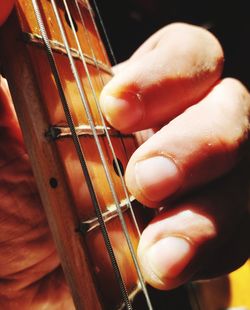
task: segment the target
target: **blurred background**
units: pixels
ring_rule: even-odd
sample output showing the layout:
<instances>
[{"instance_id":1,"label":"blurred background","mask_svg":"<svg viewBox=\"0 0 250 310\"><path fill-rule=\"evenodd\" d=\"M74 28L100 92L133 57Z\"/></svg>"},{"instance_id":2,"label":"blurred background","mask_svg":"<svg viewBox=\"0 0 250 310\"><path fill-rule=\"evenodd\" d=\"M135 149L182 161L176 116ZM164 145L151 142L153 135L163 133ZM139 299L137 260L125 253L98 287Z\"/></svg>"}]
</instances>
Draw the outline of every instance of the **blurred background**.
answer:
<instances>
[{"instance_id":1,"label":"blurred background","mask_svg":"<svg viewBox=\"0 0 250 310\"><path fill-rule=\"evenodd\" d=\"M244 0L233 1L217 0L204 1L192 0L100 0L96 0L100 11L116 57L117 61L120 62L128 58L133 52L137 48L152 34L162 27L172 22L185 22L205 27L215 34L223 46L225 54L225 65L224 76L229 76L239 78L250 90L250 74L249 70L250 44L250 11L247 7L248 1Z\"/></svg>"}]
</instances>

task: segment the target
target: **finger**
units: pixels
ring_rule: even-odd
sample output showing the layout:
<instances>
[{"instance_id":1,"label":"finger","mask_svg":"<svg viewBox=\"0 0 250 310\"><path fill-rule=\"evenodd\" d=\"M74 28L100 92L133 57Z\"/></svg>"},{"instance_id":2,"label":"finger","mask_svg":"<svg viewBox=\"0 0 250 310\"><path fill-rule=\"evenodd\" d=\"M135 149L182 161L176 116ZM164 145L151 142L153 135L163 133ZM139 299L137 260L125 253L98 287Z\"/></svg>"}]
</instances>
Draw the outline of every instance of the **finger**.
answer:
<instances>
[{"instance_id":1,"label":"finger","mask_svg":"<svg viewBox=\"0 0 250 310\"><path fill-rule=\"evenodd\" d=\"M195 279L205 279L214 278L223 275L227 274L237 269L243 265L249 257L250 253L250 244L248 241L250 234L250 223L249 214L246 213L242 218L242 221L236 222L234 224L235 226L234 233L228 242L216 249L211 249L215 254L203 259L204 261L200 270L195 275Z\"/></svg>"},{"instance_id":2,"label":"finger","mask_svg":"<svg viewBox=\"0 0 250 310\"><path fill-rule=\"evenodd\" d=\"M0 75L0 123L1 127L11 127L9 124L13 122L16 123L17 121L17 119L15 111L13 106L11 97L8 86L7 80L5 79Z\"/></svg>"},{"instance_id":3,"label":"finger","mask_svg":"<svg viewBox=\"0 0 250 310\"><path fill-rule=\"evenodd\" d=\"M0 166L2 166L9 162L13 159L23 155L25 151L24 150L24 144L20 128L14 108L11 97L8 87L7 81L0 76Z\"/></svg>"},{"instance_id":4,"label":"finger","mask_svg":"<svg viewBox=\"0 0 250 310\"><path fill-rule=\"evenodd\" d=\"M249 247L247 238L243 238L243 234L249 233L249 215L246 210L247 200L247 182L241 179L240 175L234 179L235 175L231 173L231 177L216 182L208 189L204 190L197 195L182 202L168 207L165 212L156 218L145 230L142 235L138 249L138 257L146 281L150 283L151 285L160 289L171 289L189 281L194 278L206 275L207 276L218 275L232 270L237 267L245 261L249 255ZM239 241L239 237L243 239L240 248L236 241ZM237 257L233 254L232 250L237 250ZM227 264L218 266L227 260ZM225 248L228 251L217 250ZM229 244L232 248L230 253ZM227 258L224 254L228 254Z\"/></svg>"},{"instance_id":5,"label":"finger","mask_svg":"<svg viewBox=\"0 0 250 310\"><path fill-rule=\"evenodd\" d=\"M5 22L11 11L13 7L15 1L13 0L7 0L9 1L4 0L0 0L0 9L1 7L0 14L0 25L1 25Z\"/></svg>"},{"instance_id":6,"label":"finger","mask_svg":"<svg viewBox=\"0 0 250 310\"><path fill-rule=\"evenodd\" d=\"M172 119L183 111L189 106L195 103L203 97L219 78L222 70L223 62L223 52L217 40L207 31L201 28L194 26L182 24L174 24L166 27L160 36L156 36L156 40L145 47L127 62L126 66L122 65L123 70L118 70L119 72L103 89L100 99L102 109L109 123L116 128L124 132L131 132L152 127L156 127Z\"/></svg>"},{"instance_id":7,"label":"finger","mask_svg":"<svg viewBox=\"0 0 250 310\"><path fill-rule=\"evenodd\" d=\"M119 74L118 73L123 71L129 64L130 63L134 63L132 62L139 59L143 56L157 47L158 43L160 42L164 35L165 31L166 28L162 28L156 32L138 48L131 57L127 60L123 62L118 64L113 67L112 68L115 74Z\"/></svg>"},{"instance_id":8,"label":"finger","mask_svg":"<svg viewBox=\"0 0 250 310\"><path fill-rule=\"evenodd\" d=\"M161 205L162 201L172 196L176 197L191 189L202 185L220 176L230 170L239 160L244 153L244 147L248 140L249 126L250 97L247 91L241 83L233 79L226 79L221 82L198 104L191 107L159 131L139 148L133 155L128 164L126 172L126 179L127 185L132 194L140 201L145 204L152 207Z\"/></svg>"}]
</instances>

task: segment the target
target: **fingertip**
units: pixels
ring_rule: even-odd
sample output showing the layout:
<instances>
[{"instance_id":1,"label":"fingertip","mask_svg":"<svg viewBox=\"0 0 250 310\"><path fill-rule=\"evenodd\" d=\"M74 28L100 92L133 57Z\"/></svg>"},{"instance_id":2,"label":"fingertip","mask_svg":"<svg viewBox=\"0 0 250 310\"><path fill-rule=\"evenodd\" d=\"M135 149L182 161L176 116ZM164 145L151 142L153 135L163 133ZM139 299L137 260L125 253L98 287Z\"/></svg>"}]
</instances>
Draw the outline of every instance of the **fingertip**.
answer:
<instances>
[{"instance_id":1,"label":"fingertip","mask_svg":"<svg viewBox=\"0 0 250 310\"><path fill-rule=\"evenodd\" d=\"M101 94L100 99L100 103L102 111L106 119L112 126L120 131L125 133L132 132L137 127L139 122L143 119L143 104L134 86L121 82L119 78L114 77L104 88Z\"/></svg>"},{"instance_id":2,"label":"fingertip","mask_svg":"<svg viewBox=\"0 0 250 310\"><path fill-rule=\"evenodd\" d=\"M164 290L172 289L182 284L186 280L187 276L183 277L183 272L187 266L188 266L194 255L194 249L193 245L187 240L181 237L173 236L170 235L159 240L154 243L145 249L143 239L141 241L138 250L138 256L144 277L147 282L154 287Z\"/></svg>"},{"instance_id":3,"label":"fingertip","mask_svg":"<svg viewBox=\"0 0 250 310\"><path fill-rule=\"evenodd\" d=\"M140 190L147 199L151 201L158 202L163 200L174 193L180 188L182 181L181 174L179 170L173 160L165 156L157 155L137 162L135 165L135 177L137 185Z\"/></svg>"},{"instance_id":4,"label":"fingertip","mask_svg":"<svg viewBox=\"0 0 250 310\"><path fill-rule=\"evenodd\" d=\"M250 96L249 91L245 85L240 81L236 79L231 77L228 77L223 80L222 79L221 85L227 87L228 91L230 90L238 93L242 97L247 97L248 101L249 101Z\"/></svg>"},{"instance_id":5,"label":"fingertip","mask_svg":"<svg viewBox=\"0 0 250 310\"><path fill-rule=\"evenodd\" d=\"M176 163L171 157L161 153L147 154L144 157L142 151L140 150L145 149L146 143L138 149L129 162L126 171L125 178L128 188L135 197L142 203L150 207L159 207L162 203L162 202L176 194L182 188L183 182L183 175Z\"/></svg>"}]
</instances>

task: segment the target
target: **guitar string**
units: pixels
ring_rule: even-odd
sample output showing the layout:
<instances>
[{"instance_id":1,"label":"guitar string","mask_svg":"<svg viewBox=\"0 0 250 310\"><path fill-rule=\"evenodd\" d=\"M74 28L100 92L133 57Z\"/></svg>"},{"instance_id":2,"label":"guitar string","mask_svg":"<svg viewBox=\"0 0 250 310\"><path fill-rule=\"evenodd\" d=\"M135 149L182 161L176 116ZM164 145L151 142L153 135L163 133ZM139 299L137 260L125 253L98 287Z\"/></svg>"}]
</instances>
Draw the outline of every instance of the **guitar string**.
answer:
<instances>
[{"instance_id":1,"label":"guitar string","mask_svg":"<svg viewBox=\"0 0 250 310\"><path fill-rule=\"evenodd\" d=\"M100 11L96 1L94 0L92 0L94 6L97 14L98 19L100 23L104 36L105 40L107 44L110 55L114 65L117 65L117 61L108 35ZM95 25L94 19L92 12L91 7L88 0L86 0L86 2L92 18L92 21L94 22ZM98 33L98 31L96 25L95 26L95 28Z\"/></svg>"},{"instance_id":2,"label":"guitar string","mask_svg":"<svg viewBox=\"0 0 250 310\"><path fill-rule=\"evenodd\" d=\"M91 1L93 2L93 6L95 9L97 15L97 19L100 21L100 25L103 33L104 40L106 41L106 45L109 52L111 58L113 62L113 65L117 65L117 61L107 32L99 9L97 4L96 1ZM88 0L85 0L91 17L92 23L94 25L95 31L99 39L99 42L102 42L102 40L99 33L99 30L95 22L95 18L91 7ZM123 147L124 151L127 157L127 159L129 159L124 141L121 134L120 133L120 137ZM109 62L106 51L103 44L101 44L101 48L107 62ZM75 0L76 3L79 8L79 6L77 0ZM79 14L82 15L80 10Z\"/></svg>"},{"instance_id":3,"label":"guitar string","mask_svg":"<svg viewBox=\"0 0 250 310\"><path fill-rule=\"evenodd\" d=\"M65 8L70 24L71 29L72 29L81 59L91 90L97 110L98 114L100 117L102 126L103 126L106 138L107 138L109 148L111 152L118 174L120 178L123 190L126 198L127 204L130 210L137 232L140 237L141 234L138 225L129 196L121 170L120 166L118 162L112 142L101 110L99 101L96 94L91 78L89 70L87 65L86 60L81 47L79 39L76 32L75 26L73 22L72 17L69 10L68 5L66 0L63 0ZM101 84L104 84L100 71L100 69L92 47L88 39L88 44L92 51L92 56L96 67L98 71L98 76L100 79ZM86 29L85 22L82 26L86 33L88 33Z\"/></svg>"},{"instance_id":4,"label":"guitar string","mask_svg":"<svg viewBox=\"0 0 250 310\"><path fill-rule=\"evenodd\" d=\"M108 34L98 6L96 0L92 0L97 16L98 19L100 23L105 41L110 55L114 65L117 65L117 60L114 53L111 42L110 42ZM200 305L198 301L197 293L194 284L191 282L186 285L188 290L192 296L191 297L193 301L194 304L195 302L195 308L196 310L200 310L201 309ZM101 40L98 29L95 22L95 17L93 16L92 9L89 3L89 0L86 0L87 5L90 15L91 15L92 23L94 26L99 39L101 42ZM99 71L101 70L96 59L94 51L91 44L89 44L95 63L95 64ZM84 21L82 17L82 14L79 7L78 0L75 0L76 5L83 25L84 25ZM107 60L107 55L105 50L102 44L101 43L101 48L104 55ZM126 152L126 147L125 147L123 139L121 138L125 152ZM86 31L86 27L84 27L85 32L86 32L86 36L89 37L89 35L87 31ZM101 74L100 73L100 77L102 81L103 86L104 86L104 82ZM89 43L90 39L88 39Z\"/></svg>"},{"instance_id":5,"label":"guitar string","mask_svg":"<svg viewBox=\"0 0 250 310\"><path fill-rule=\"evenodd\" d=\"M131 253L132 249L133 251L132 245L127 228L120 206L118 198L109 170L102 148L95 126L94 121L92 117L90 107L85 94L84 89L73 58L71 54L70 49L59 13L56 5L54 0L51 0L52 5L53 9L60 31L63 42L67 52L69 61L74 78L75 79L81 100L86 113L87 119L91 129L97 148L108 183L115 203L122 227L124 233Z\"/></svg>"},{"instance_id":6,"label":"guitar string","mask_svg":"<svg viewBox=\"0 0 250 310\"><path fill-rule=\"evenodd\" d=\"M67 101L62 85L60 77L54 57L53 53L44 24L41 14L40 9L38 5L37 0L31 0L35 14L40 30L44 43L48 59L51 69L62 104L65 114L68 125L71 131L72 137L82 170L83 174L84 174L89 191L100 226L100 227L104 240L112 265L114 273L121 291L123 301L127 308L127 309L132 310L132 306L129 299L126 287L122 278L120 270L117 262L115 256L108 234L104 219L103 218L94 189L88 170L85 159L83 151L79 140ZM55 5L55 2L52 0L52 4Z\"/></svg>"},{"instance_id":7,"label":"guitar string","mask_svg":"<svg viewBox=\"0 0 250 310\"><path fill-rule=\"evenodd\" d=\"M191 283L187 283L186 286L189 293L190 291L191 298L190 302L192 310L201 310L201 307L198 296L197 295L197 291L196 287L193 282L189 282ZM189 298L190 300L190 297Z\"/></svg>"},{"instance_id":8,"label":"guitar string","mask_svg":"<svg viewBox=\"0 0 250 310\"><path fill-rule=\"evenodd\" d=\"M77 0L75 0L76 8L77 6L79 17L80 15L81 22L86 33L87 38L89 46L91 49L92 56L94 60L96 66L99 72L99 76L102 84L104 86L105 84L103 80L102 74L100 72L101 70L99 66L91 43L90 42L89 34L86 29L83 17ZM142 290L144 295L149 309L153 309L153 308L149 295L148 290L145 284L145 281L142 274L140 268L139 271L140 273L139 277L141 285ZM101 21L101 25L102 25L109 48L110 52L113 56L113 61L115 64L117 63L106 31L105 28L103 21L97 6L95 2L94 3L95 6L98 11L98 17ZM139 237L141 236L141 233L138 226L136 218L133 211L133 207L132 207L129 199L128 196L127 188L122 175L120 175L124 183L124 185L127 201L128 201L130 205L130 209L132 216L137 228L137 232ZM89 13L91 17L92 24L94 25L95 31L99 39L99 42L101 42L101 38L99 34L99 31L96 25L91 6L90 5L88 0L86 0L87 5ZM128 160L128 157L125 145L122 137L121 135L121 139L123 147L126 153ZM105 52L104 47L101 43L101 49L106 58L106 50ZM104 124L105 124L102 113L100 108L99 107L100 114ZM112 151L114 159L115 158L116 158L114 151ZM110 143L110 148L113 149L111 140ZM100 105L99 101L97 104ZM108 135L108 131L107 133L107 137Z\"/></svg>"},{"instance_id":9,"label":"guitar string","mask_svg":"<svg viewBox=\"0 0 250 310\"><path fill-rule=\"evenodd\" d=\"M91 43L91 39L88 31L87 30L84 19L82 15L81 10L78 3L78 0L75 0L75 4L83 27L88 44L89 47L91 51L92 57L94 61L95 67L97 68L98 72L98 76L102 87L104 87L106 83L105 82L104 83L102 70L95 55L95 53ZM109 64L109 60L108 60L106 52L103 45L97 28L96 27L95 21L93 21L91 13L93 9L88 7L88 12L91 16L92 24L93 25L95 30L95 34L96 34L98 39L99 45L106 62L107 63ZM126 159L129 160L129 158L126 147L125 147L122 135L118 130L116 135L120 138ZM114 75L111 66L110 67L110 76L113 77ZM141 234L139 229L137 227L137 232L139 236ZM100 112L102 118L102 111L101 113ZM133 218L135 217L132 213ZM132 207L131 211L134 208ZM136 220L133 221L136 222ZM119 162L118 165L119 167Z\"/></svg>"},{"instance_id":10,"label":"guitar string","mask_svg":"<svg viewBox=\"0 0 250 310\"><path fill-rule=\"evenodd\" d=\"M130 209L131 214L139 237L141 236L141 234L132 205L130 201L126 185L122 174L120 170L120 166L117 160L108 131L106 130L106 126L105 121L103 115L101 111L99 100L97 100L97 108L103 125L105 129L105 132L108 139L109 148L110 148L119 176L121 179L127 202L127 204ZM100 66L99 65L93 48L91 42L90 38L89 33L86 28L84 20L78 3L78 0L75 0L75 4L83 27L88 44L89 48L90 48L93 60L98 71L98 76L100 80L101 85L105 87L105 82L104 82ZM124 140L120 132L118 132L118 135L120 139L127 160L129 160L129 155L128 157L127 149L125 145ZM91 17L92 23L94 26L97 35L100 43L101 40L98 30L96 27L95 22L91 14L92 9L88 7L89 12ZM106 53L104 49L102 44L100 44L101 48L101 49L106 60L108 62Z\"/></svg>"},{"instance_id":11,"label":"guitar string","mask_svg":"<svg viewBox=\"0 0 250 310\"><path fill-rule=\"evenodd\" d=\"M117 60L114 53L111 42L110 42L108 34L98 6L96 0L92 0L98 19L100 23L106 44L110 55L114 65L117 65ZM200 304L199 304L196 290L192 282L191 282L186 285L188 289L189 293L190 291L192 296L191 298L195 301L195 308L196 310L200 310L201 309ZM91 16L92 22L98 35L100 40L99 32L95 23L95 19L93 15L91 7L89 3L89 0L86 0L87 5ZM104 49L102 44L101 46L102 50L105 56L106 56L105 50ZM78 7L79 7L77 0L74 1L76 2ZM81 16L81 12L79 12L80 14ZM124 148L126 150L125 145ZM123 143L123 138L122 141Z\"/></svg>"},{"instance_id":12,"label":"guitar string","mask_svg":"<svg viewBox=\"0 0 250 310\"><path fill-rule=\"evenodd\" d=\"M107 179L117 210L117 211L127 243L135 265L137 264L139 266L136 258L127 228L120 206L120 205L115 189L104 154L99 139L94 123L89 105L86 97L84 91L83 86L76 67L72 54L71 54L69 45L66 36L61 20L55 1L51 0L52 7L59 27L62 39L68 55L68 57L71 67L72 72L76 82L77 86L87 117L88 122L90 126L97 148L104 170Z\"/></svg>"},{"instance_id":13,"label":"guitar string","mask_svg":"<svg viewBox=\"0 0 250 310\"><path fill-rule=\"evenodd\" d=\"M106 42L107 48L109 52L111 58L113 62L113 65L117 65L117 61L110 42L109 37L106 30L103 20L96 2L94 1L93 0L93 5L96 11L99 22L100 20L100 25L103 33L104 39ZM102 42L102 40L100 36L99 31L95 22L95 19L93 14L92 9L90 5L88 0L85 0L91 17L92 23L94 26L94 28L99 40L99 42ZM129 158L125 144L121 134L119 132L119 134L123 148L128 160ZM101 44L101 48L104 56L105 56L106 62L109 62L106 51L103 44ZM79 6L77 0L75 0L76 3L79 9ZM82 15L80 10L80 16ZM104 82L103 85L104 87Z\"/></svg>"},{"instance_id":14,"label":"guitar string","mask_svg":"<svg viewBox=\"0 0 250 310\"><path fill-rule=\"evenodd\" d=\"M66 0L63 0L65 5L66 13L67 11L69 21L75 37L78 46L79 52L81 56L86 73L88 77L89 83L91 84L91 88L94 96L96 105L97 105L99 114L101 117L102 123L105 129L106 134L108 141L109 139L109 144L112 152L113 158L116 158L115 152L113 148L105 122L102 114L98 100L96 96L88 69L86 63L80 44L72 18L71 14L70 14ZM117 166L119 169L119 175L123 182L122 184L128 203L130 204L131 212L133 212L132 208L124 180L122 175L120 169L118 162L117 161ZM146 288L144 279L138 275L140 282L143 291L147 299L150 299ZM138 232L139 228L136 219L134 218L135 223L137 227ZM95 63L97 63L97 61L95 56L94 54ZM139 268L139 264L137 264L137 266L135 265L136 270L138 265ZM141 282L142 280L143 282L142 284Z\"/></svg>"},{"instance_id":15,"label":"guitar string","mask_svg":"<svg viewBox=\"0 0 250 310\"><path fill-rule=\"evenodd\" d=\"M95 65L99 73L98 75L103 86L105 85L98 62L96 58L95 52L90 41L89 33L86 29L85 23L77 0L75 0L75 2L81 21L84 30L86 35L89 47L90 47L93 59L94 59ZM120 172L119 175L123 182L123 187L125 191L126 198L130 206L130 210L133 218L133 220L136 226L138 235L140 237L141 235L137 222L136 218L134 214L132 205L128 196L127 188L125 184L123 176L122 176ZM143 284L141 284L144 295L149 308L151 310L152 306L147 288L145 284L145 281L143 277L140 281L141 283L143 280ZM88 10L91 16L91 20L100 41L99 31L96 27L91 8L88 2ZM100 108L100 104L98 100L97 99L98 110L102 120L103 124L106 128L106 125ZM109 137L108 131L106 130L107 134L107 138L109 139L109 144L112 151L113 158L116 158L115 152L114 152L112 144ZM103 53L106 57L106 53L104 49L103 50L103 46L101 43L101 48L103 51ZM123 139L121 138L122 144L124 149L126 150ZM126 152L127 157L128 160L128 156ZM119 168L119 163L118 166Z\"/></svg>"},{"instance_id":16,"label":"guitar string","mask_svg":"<svg viewBox=\"0 0 250 310\"><path fill-rule=\"evenodd\" d=\"M92 0L93 3L99 20L101 25L104 37L107 44L107 47L112 58L113 64L116 65L117 65L117 60L114 53L111 42L110 42L108 34L98 6L96 0ZM192 299L194 300L195 304L195 308L196 310L200 310L201 308L200 304L198 300L197 291L193 283L191 282L187 284L188 291L191 291ZM91 9L90 11L91 17L97 32L98 34L98 30L95 23L94 22L94 17ZM88 0L86 0L87 4L87 5L90 9L90 5ZM74 0L76 1L78 0Z\"/></svg>"},{"instance_id":17,"label":"guitar string","mask_svg":"<svg viewBox=\"0 0 250 310\"><path fill-rule=\"evenodd\" d=\"M119 201L114 185L100 142L96 130L89 105L87 99L85 95L83 86L80 78L73 58L71 52L61 20L57 7L54 0L51 0L52 5L61 34L62 39L67 52L72 72L74 76L78 89L81 98L87 117L88 121L92 131L97 148L108 183L111 191L122 228L132 259L143 291L148 305L149 309L153 309L151 303L147 290L139 265L132 243L122 211L120 205ZM71 16L67 16L71 18L72 26L73 30L75 28ZM83 57L83 53L81 53ZM86 66L86 60L85 63Z\"/></svg>"}]
</instances>

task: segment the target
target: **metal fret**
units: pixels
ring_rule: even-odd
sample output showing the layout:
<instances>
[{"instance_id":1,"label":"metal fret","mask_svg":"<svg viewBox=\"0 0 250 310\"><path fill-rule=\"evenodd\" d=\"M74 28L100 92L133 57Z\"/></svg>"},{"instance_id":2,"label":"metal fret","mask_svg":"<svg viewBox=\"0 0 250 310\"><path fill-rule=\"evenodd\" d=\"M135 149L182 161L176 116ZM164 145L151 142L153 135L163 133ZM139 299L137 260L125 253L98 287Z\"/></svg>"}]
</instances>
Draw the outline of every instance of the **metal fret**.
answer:
<instances>
[{"instance_id":1,"label":"metal fret","mask_svg":"<svg viewBox=\"0 0 250 310\"><path fill-rule=\"evenodd\" d=\"M22 38L26 43L31 44L40 48L44 48L44 43L41 35L33 33L23 32L22 34ZM92 57L84 53L83 54L84 56L87 64L91 65L95 67L98 65L98 69L102 70L103 72L107 73L112 76L113 74L110 67L102 62L92 58ZM67 52L65 47L62 43L55 40L49 40L49 41L52 51L66 56L68 57ZM71 55L76 59L81 61L82 59L80 53L77 49L71 48L70 49Z\"/></svg>"},{"instance_id":2,"label":"metal fret","mask_svg":"<svg viewBox=\"0 0 250 310\"><path fill-rule=\"evenodd\" d=\"M82 222L79 229L79 232L86 233L95 229L99 227L99 223L97 218L95 217L93 218ZM103 219L105 222L106 223L111 220L118 217L118 216L115 203L110 205L106 208L109 210L103 213L102 214ZM120 206L122 213L125 213L129 208L128 204L127 199L125 199L120 202ZM136 201L135 200L135 199L132 195L130 198L130 202Z\"/></svg>"},{"instance_id":3,"label":"metal fret","mask_svg":"<svg viewBox=\"0 0 250 310\"><path fill-rule=\"evenodd\" d=\"M56 139L71 137L72 135L71 131L69 127L61 126L51 126L47 132L46 131L45 136L53 139L54 140L58 140ZM75 129L77 136L93 136L93 132L90 126L88 125L82 125L75 127ZM100 125L96 125L98 126L95 126L96 132L98 136L102 136L106 137L106 133L104 127ZM110 127L105 127L108 131L110 136L117 137L121 137L120 132ZM132 134L128 134L124 135L124 134L121 136L125 137L133 137L133 135Z\"/></svg>"}]
</instances>

